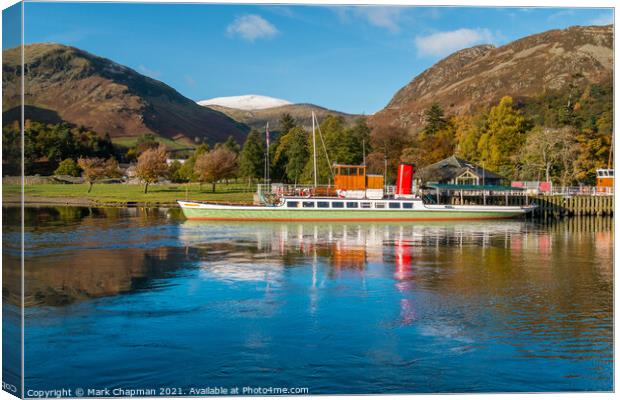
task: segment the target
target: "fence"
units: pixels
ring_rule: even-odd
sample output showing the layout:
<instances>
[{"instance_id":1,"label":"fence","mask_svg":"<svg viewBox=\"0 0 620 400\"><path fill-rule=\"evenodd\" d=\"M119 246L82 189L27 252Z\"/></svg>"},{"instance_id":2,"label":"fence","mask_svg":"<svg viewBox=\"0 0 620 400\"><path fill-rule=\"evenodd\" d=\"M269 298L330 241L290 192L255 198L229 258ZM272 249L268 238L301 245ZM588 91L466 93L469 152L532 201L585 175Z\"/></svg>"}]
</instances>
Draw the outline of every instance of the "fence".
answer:
<instances>
[{"instance_id":1,"label":"fence","mask_svg":"<svg viewBox=\"0 0 620 400\"><path fill-rule=\"evenodd\" d=\"M539 195L532 198L538 207L534 212L534 216L542 218L549 218L553 217L557 218L567 216L612 216L614 211L614 196L602 195L603 196L584 194L566 196L558 195Z\"/></svg>"}]
</instances>

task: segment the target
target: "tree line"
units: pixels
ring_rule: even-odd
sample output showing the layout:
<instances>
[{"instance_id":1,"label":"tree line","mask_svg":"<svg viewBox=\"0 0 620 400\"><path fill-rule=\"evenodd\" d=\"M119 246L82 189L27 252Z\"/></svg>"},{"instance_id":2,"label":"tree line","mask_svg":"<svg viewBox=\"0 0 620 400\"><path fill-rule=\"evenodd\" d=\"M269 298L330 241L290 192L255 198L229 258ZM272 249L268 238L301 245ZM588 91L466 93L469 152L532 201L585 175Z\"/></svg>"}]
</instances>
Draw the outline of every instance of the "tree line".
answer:
<instances>
[{"instance_id":1,"label":"tree line","mask_svg":"<svg viewBox=\"0 0 620 400\"><path fill-rule=\"evenodd\" d=\"M562 92L549 94L527 101L517 101L506 95L497 104L468 115L446 116L439 104L434 104L426 110L424 128L409 137L409 143L404 146L400 159L424 166L454 154L483 166L512 180L552 181L560 185L591 184L595 183L596 169L605 168L611 163L613 126L612 95L612 86L593 84L580 89L572 87Z\"/></svg>"},{"instance_id":2,"label":"tree line","mask_svg":"<svg viewBox=\"0 0 620 400\"><path fill-rule=\"evenodd\" d=\"M332 164L366 164L370 173L385 174L389 182L394 182L398 162L410 162L421 168L455 154L513 180L544 180L566 185L580 183L593 184L596 168L605 168L611 159L612 133L612 85L608 83L573 87L532 99L516 100L506 95L498 103L465 115L447 115L439 104L434 103L425 111L423 127L413 132L397 126L377 126L371 129L363 118L348 125L342 117L329 115L318 126L316 135L317 177L321 184L333 183ZM44 160L54 168L51 172L61 175L83 176L89 183L119 175L118 160L136 162L136 174L147 186L163 177L175 182L211 183L213 191L217 181L240 179L250 184L263 180L267 167L271 181L296 184L313 183L313 142L311 134L289 114L282 114L280 121L280 133L271 138L268 149L265 133L252 129L241 146L232 137L211 147L205 143L198 145L184 162L175 159L168 165L168 153L152 134L141 135L132 147L123 149L113 145L108 135L101 136L87 129L63 124L49 125L28 121L24 134L26 175L35 172L38 161ZM21 157L18 125L3 126L3 160L6 166ZM270 162L266 166L265 157L268 150Z\"/></svg>"}]
</instances>

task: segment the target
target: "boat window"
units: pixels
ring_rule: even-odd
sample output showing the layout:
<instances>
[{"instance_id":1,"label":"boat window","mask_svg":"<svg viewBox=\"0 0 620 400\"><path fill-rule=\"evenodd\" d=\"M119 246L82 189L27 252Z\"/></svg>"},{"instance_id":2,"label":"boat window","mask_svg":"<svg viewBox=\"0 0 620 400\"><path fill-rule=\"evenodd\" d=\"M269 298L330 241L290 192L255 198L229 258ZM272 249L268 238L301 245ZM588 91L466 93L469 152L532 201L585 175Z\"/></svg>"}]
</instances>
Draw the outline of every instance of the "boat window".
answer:
<instances>
[{"instance_id":1,"label":"boat window","mask_svg":"<svg viewBox=\"0 0 620 400\"><path fill-rule=\"evenodd\" d=\"M332 208L342 208L344 207L344 203L342 202L332 202Z\"/></svg>"},{"instance_id":2,"label":"boat window","mask_svg":"<svg viewBox=\"0 0 620 400\"><path fill-rule=\"evenodd\" d=\"M614 176L614 170L609 170L609 176L612 177Z\"/></svg>"},{"instance_id":3,"label":"boat window","mask_svg":"<svg viewBox=\"0 0 620 400\"><path fill-rule=\"evenodd\" d=\"M402 205L403 208L408 209L412 209L413 207L413 203L409 202L403 202Z\"/></svg>"},{"instance_id":4,"label":"boat window","mask_svg":"<svg viewBox=\"0 0 620 400\"><path fill-rule=\"evenodd\" d=\"M400 207L400 203L396 202L390 202L389 204L389 208L392 209L399 209Z\"/></svg>"},{"instance_id":5,"label":"boat window","mask_svg":"<svg viewBox=\"0 0 620 400\"><path fill-rule=\"evenodd\" d=\"M315 204L314 202L310 201L305 201L302 203L304 208L314 208Z\"/></svg>"},{"instance_id":6,"label":"boat window","mask_svg":"<svg viewBox=\"0 0 620 400\"><path fill-rule=\"evenodd\" d=\"M361 202L361 208L371 208L371 203L369 202Z\"/></svg>"},{"instance_id":7,"label":"boat window","mask_svg":"<svg viewBox=\"0 0 620 400\"><path fill-rule=\"evenodd\" d=\"M375 204L375 208L385 208L386 204L383 202L376 202Z\"/></svg>"},{"instance_id":8,"label":"boat window","mask_svg":"<svg viewBox=\"0 0 620 400\"><path fill-rule=\"evenodd\" d=\"M295 208L299 207L299 202L295 201L291 201L287 202L287 207L290 208Z\"/></svg>"},{"instance_id":9,"label":"boat window","mask_svg":"<svg viewBox=\"0 0 620 400\"><path fill-rule=\"evenodd\" d=\"M318 202L317 203L317 207L320 208L329 208L329 202L324 201L320 201Z\"/></svg>"},{"instance_id":10,"label":"boat window","mask_svg":"<svg viewBox=\"0 0 620 400\"><path fill-rule=\"evenodd\" d=\"M358 202L347 202L346 205L347 208L358 208Z\"/></svg>"}]
</instances>

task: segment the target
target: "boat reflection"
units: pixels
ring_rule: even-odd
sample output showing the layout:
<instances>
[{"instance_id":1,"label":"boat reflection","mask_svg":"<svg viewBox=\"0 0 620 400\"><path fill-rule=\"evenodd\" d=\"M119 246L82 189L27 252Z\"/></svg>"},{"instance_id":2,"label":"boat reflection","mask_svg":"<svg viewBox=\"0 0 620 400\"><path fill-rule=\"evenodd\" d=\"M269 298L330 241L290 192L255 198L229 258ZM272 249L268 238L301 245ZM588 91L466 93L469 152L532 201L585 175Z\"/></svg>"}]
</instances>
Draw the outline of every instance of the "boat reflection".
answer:
<instances>
[{"instance_id":1,"label":"boat reflection","mask_svg":"<svg viewBox=\"0 0 620 400\"><path fill-rule=\"evenodd\" d=\"M465 223L383 224L207 223L184 221L171 217L167 210L147 209L91 209L46 207L27 210L25 277L25 306L61 306L95 298L161 288L175 283L175 278L186 271L199 270L199 278L235 282L267 282L273 287L288 279L285 271L292 268L310 268L312 272L311 284L318 292L322 280L356 277L365 280L375 278L392 279L397 290L404 293L417 289L442 289L464 293L485 290L512 290L514 280L566 281L566 273L577 273L580 278L606 285L612 280L613 222L609 219L570 220L550 226L543 226L522 221ZM20 268L14 249L4 246L3 298L13 304L19 304ZM405 320L413 318L414 306L403 299ZM575 256L588 262L575 265Z\"/></svg>"}]
</instances>

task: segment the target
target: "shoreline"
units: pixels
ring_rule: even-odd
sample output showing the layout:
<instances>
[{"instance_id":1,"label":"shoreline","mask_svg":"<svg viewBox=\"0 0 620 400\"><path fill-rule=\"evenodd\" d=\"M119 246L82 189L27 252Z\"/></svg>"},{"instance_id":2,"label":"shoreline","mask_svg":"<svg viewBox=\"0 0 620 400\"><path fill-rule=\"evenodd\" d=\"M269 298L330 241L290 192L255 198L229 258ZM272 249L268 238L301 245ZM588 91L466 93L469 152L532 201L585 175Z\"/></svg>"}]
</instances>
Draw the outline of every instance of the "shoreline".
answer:
<instances>
[{"instance_id":1,"label":"shoreline","mask_svg":"<svg viewBox=\"0 0 620 400\"><path fill-rule=\"evenodd\" d=\"M104 202L85 199L59 199L51 197L38 197L35 199L27 200L23 202L24 206L61 206L84 207L117 207L121 208L142 207L169 207L180 208L177 202L144 202L138 201L116 202ZM3 206L17 206L23 203L18 199L3 199Z\"/></svg>"},{"instance_id":2,"label":"shoreline","mask_svg":"<svg viewBox=\"0 0 620 400\"><path fill-rule=\"evenodd\" d=\"M178 207L177 200L203 201L215 203L237 204L241 205L252 204L253 198L253 193L247 184L223 184L218 184L216 192L203 190L201 186L196 184L160 184L151 186L147 194L143 193L144 187L140 185L126 184L98 184L93 186L92 191L88 192L87 184L31 184L24 187L23 197L24 205L29 206L49 205L54 206L97 207ZM22 202L22 186L3 182L3 206L19 206Z\"/></svg>"}]
</instances>

